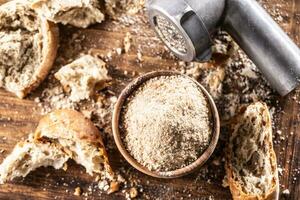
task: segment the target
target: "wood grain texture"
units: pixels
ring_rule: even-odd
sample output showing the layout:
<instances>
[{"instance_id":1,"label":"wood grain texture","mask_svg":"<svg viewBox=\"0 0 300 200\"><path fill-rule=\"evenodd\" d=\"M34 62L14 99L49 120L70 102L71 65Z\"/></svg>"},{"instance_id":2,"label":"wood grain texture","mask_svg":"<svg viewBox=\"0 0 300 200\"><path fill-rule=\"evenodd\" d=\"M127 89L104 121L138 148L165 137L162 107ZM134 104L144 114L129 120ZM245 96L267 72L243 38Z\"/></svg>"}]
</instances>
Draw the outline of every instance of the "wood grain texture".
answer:
<instances>
[{"instance_id":1,"label":"wood grain texture","mask_svg":"<svg viewBox=\"0 0 300 200\"><path fill-rule=\"evenodd\" d=\"M86 52L90 50L94 53L106 55L110 51L121 46L126 32L131 31L134 37L133 47L128 54L122 54L107 62L110 66L110 73L114 79L111 89L118 95L136 73L140 74L151 71L176 68L176 60L165 53L164 47L149 27L143 22L134 25L143 29L143 35L136 34L133 27L117 27L108 20L102 24L93 26L88 29L78 29L67 27L61 27L61 46L59 52L66 58L76 57L79 52L71 51L77 44L67 42L75 34L82 36L80 52ZM163 180L149 177L136 171L123 159L115 148L108 153L114 168L122 168L125 173L138 183L135 185L141 185L144 191L140 198L147 199L207 199L211 198L218 200L231 199L230 191L222 186L222 179L224 175L224 166L212 165L213 159L210 159L202 169L186 177L170 180ZM125 199L125 194L121 192L109 195L101 193L97 190L92 192L88 197L77 197L73 195L74 190L78 185L86 192L94 179L84 173L84 169L70 161L67 173L62 170L56 171L51 168L42 168L32 173L24 179L17 180L0 186L0 199L14 200L21 199L102 199ZM300 105L292 97L300 100L300 88L285 98L278 98L282 111L276 115L275 120L274 136L276 141L280 136L276 131L281 130L287 139L275 144L275 148L279 165L283 170L280 178L281 190L289 189L290 195L280 197L286 199L296 200L300 199L300 179L299 175L300 161ZM17 142L34 130L40 117L40 108L31 100L19 100L10 93L0 90L0 148L5 151L0 155L0 163L7 156ZM281 25L299 45L300 41L300 0L262 0L264 4L270 8L278 7L280 11L290 14L283 21ZM142 49L144 61L141 63L137 61L137 49ZM209 174L209 180L202 175ZM124 75L124 70L128 71L128 75ZM219 143L219 150L224 146Z\"/></svg>"}]
</instances>

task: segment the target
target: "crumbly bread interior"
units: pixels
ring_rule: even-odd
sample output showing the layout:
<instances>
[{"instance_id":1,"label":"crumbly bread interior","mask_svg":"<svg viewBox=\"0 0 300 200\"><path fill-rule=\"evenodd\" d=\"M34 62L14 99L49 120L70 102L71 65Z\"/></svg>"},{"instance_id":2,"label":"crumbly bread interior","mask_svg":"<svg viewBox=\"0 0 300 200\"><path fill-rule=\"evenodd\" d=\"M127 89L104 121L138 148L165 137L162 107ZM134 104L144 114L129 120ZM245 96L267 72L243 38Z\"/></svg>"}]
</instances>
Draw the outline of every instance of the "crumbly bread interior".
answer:
<instances>
[{"instance_id":1,"label":"crumbly bread interior","mask_svg":"<svg viewBox=\"0 0 300 200\"><path fill-rule=\"evenodd\" d=\"M70 100L74 102L78 102L85 99L88 99L94 92L95 87L99 88L104 87L105 83L109 80L108 72L106 68L106 64L100 59L89 55L85 55L67 65L61 68L54 76L60 81L63 86L65 91L70 92Z\"/></svg>"},{"instance_id":2,"label":"crumbly bread interior","mask_svg":"<svg viewBox=\"0 0 300 200\"><path fill-rule=\"evenodd\" d=\"M33 8L39 13L50 21L57 23L68 24L81 28L85 28L92 24L102 22L104 19L104 15L100 9L100 4L98 0L74 0L70 1L70 0L66 1L56 0L31 0L32 4L32 8Z\"/></svg>"},{"instance_id":3,"label":"crumbly bread interior","mask_svg":"<svg viewBox=\"0 0 300 200\"><path fill-rule=\"evenodd\" d=\"M0 166L0 184L10 181L18 177L24 177L36 169L43 166L46 167L51 166L57 169L62 168L64 164L69 158L62 150L62 146L49 142L40 142L34 141L31 137L29 139L23 142L19 142L15 147L11 154L6 158Z\"/></svg>"},{"instance_id":4,"label":"crumbly bread interior","mask_svg":"<svg viewBox=\"0 0 300 200\"><path fill-rule=\"evenodd\" d=\"M234 126L234 130L230 138L230 142L229 149L230 153L229 164L232 171L232 176L229 181L233 181L237 186L237 188L247 195L260 196L267 196L275 187L278 183L278 179L276 157L273 149L271 120L267 105L263 103L256 103L247 107L243 114L238 119L238 123Z\"/></svg>"},{"instance_id":5,"label":"crumbly bread interior","mask_svg":"<svg viewBox=\"0 0 300 200\"><path fill-rule=\"evenodd\" d=\"M41 21L33 10L29 8L28 4L24 3L27 1L11 1L0 6L0 87L3 87L10 91L15 93L19 96L23 96L20 94L31 82L35 71L39 66L43 59L43 36L41 32Z\"/></svg>"},{"instance_id":6,"label":"crumbly bread interior","mask_svg":"<svg viewBox=\"0 0 300 200\"><path fill-rule=\"evenodd\" d=\"M132 15L137 13L143 8L145 4L145 0L105 0L106 10L109 15L114 18L117 18L120 14L124 13L128 14L132 14Z\"/></svg>"},{"instance_id":7,"label":"crumbly bread interior","mask_svg":"<svg viewBox=\"0 0 300 200\"><path fill-rule=\"evenodd\" d=\"M72 158L76 163L81 165L85 167L87 173L91 175L91 177L94 173L98 174L102 174L106 170L105 167L106 159L102 149L92 145L85 144L81 142L75 142L71 140L63 139L57 139L58 143L63 146L64 150L70 158Z\"/></svg>"},{"instance_id":8,"label":"crumbly bread interior","mask_svg":"<svg viewBox=\"0 0 300 200\"><path fill-rule=\"evenodd\" d=\"M91 175L96 174L108 175L113 173L110 167L107 154L100 134L97 128L93 124L93 123L85 118L84 115L76 111L70 110L58 110L50 113L42 118L36 130L35 135L35 139L40 140L48 140L52 141L61 145L68 156L79 164L85 167L87 172Z\"/></svg>"}]
</instances>

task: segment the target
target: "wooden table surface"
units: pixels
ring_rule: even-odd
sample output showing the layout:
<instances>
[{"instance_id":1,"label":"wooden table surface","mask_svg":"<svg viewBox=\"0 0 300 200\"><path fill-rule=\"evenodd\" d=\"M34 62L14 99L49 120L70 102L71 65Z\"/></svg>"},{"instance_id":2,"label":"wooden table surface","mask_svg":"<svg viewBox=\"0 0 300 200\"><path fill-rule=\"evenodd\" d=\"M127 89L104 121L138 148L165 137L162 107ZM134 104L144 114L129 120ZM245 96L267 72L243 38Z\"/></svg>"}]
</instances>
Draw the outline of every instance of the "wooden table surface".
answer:
<instances>
[{"instance_id":1,"label":"wooden table surface","mask_svg":"<svg viewBox=\"0 0 300 200\"><path fill-rule=\"evenodd\" d=\"M104 55L113 49L121 46L126 33L130 31L134 35L133 48L129 53L118 56L108 62L114 83L111 89L118 94L133 77L135 71L140 74L151 71L172 68L178 61L168 55L163 55L163 59L157 56L165 52L164 48L148 25L143 22L127 27L114 25L110 20L102 24L93 26L88 29L79 30L71 27L61 27L61 46L59 52L67 57L71 57L90 49ZM231 199L230 190L221 186L224 175L223 165L211 164L215 161L211 158L203 168L191 175L181 178L169 180L163 180L149 177L138 172L126 163L117 150L113 150L108 153L112 164L115 169L122 168L126 177L130 177L130 181L139 188L143 188L143 192L138 197L145 199L214 199L218 200ZM56 171L51 168L41 168L30 174L26 178L6 184L0 186L0 199L75 199L125 199L125 195L122 191L109 195L97 190L90 192L88 196L77 197L73 195L74 189L79 185L86 193L94 179L87 175L80 166L70 162L67 172L60 170ZM278 99L282 111L276 114L274 133L275 139L279 137L277 130L281 130L286 135L285 140L275 144L278 163L283 170L280 176L281 190L289 189L290 195L281 195L281 199L300 200L300 179L299 175L300 165L300 106L295 99L299 101L300 88L287 97ZM0 162L7 156L17 142L34 130L41 115L40 108L33 100L20 100L4 90L0 90L0 149L5 150L0 155ZM262 2L270 8L278 8L278 12L289 13L284 18L281 25L299 45L300 35L300 0L263 0ZM78 34L84 36L81 43L82 49L78 52L70 51L75 44L68 42L70 35ZM141 49L145 60L141 63L137 61L137 49ZM143 35L136 34L134 30L137 27L143 28ZM129 74L124 75L125 69ZM150 43L155 45L146 45Z\"/></svg>"}]
</instances>

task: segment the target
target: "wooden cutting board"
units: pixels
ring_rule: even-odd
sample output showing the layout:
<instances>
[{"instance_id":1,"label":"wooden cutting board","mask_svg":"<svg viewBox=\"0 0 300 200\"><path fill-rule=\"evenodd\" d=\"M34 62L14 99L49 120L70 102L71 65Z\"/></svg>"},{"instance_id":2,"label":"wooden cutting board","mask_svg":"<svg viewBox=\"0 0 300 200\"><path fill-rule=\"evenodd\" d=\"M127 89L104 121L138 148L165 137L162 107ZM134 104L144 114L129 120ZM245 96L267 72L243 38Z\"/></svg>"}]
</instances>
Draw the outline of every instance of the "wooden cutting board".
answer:
<instances>
[{"instance_id":1,"label":"wooden cutting board","mask_svg":"<svg viewBox=\"0 0 300 200\"><path fill-rule=\"evenodd\" d=\"M118 94L132 78L135 72L142 73L151 71L172 68L177 62L172 57L162 55L163 59L156 55L165 52L163 47L145 21L130 27L116 26L108 20L103 24L80 30L68 27L61 27L61 43L60 54L69 54L73 44L67 44L70 36L76 33L83 36L81 51L86 51L92 48L100 54L106 54L113 49L122 46L122 42L126 32L130 31L134 36L134 45L130 53L121 55L107 63L112 67L111 73L114 79L112 90ZM125 195L122 191L109 195L96 191L89 192L89 187L94 179L87 175L82 168L71 161L67 172L60 170L56 171L51 168L42 168L32 173L28 177L0 186L0 199L14 200L22 199L125 199ZM128 175L138 187L142 187L143 191L138 198L149 199L214 199L218 200L231 199L230 191L222 186L222 178L224 174L223 166L211 165L212 160L209 160L207 166L191 175L181 178L169 180L163 180L149 177L136 171L126 163L117 150L113 150L110 154L111 161L114 168L122 168L124 173ZM283 170L280 176L281 190L288 189L290 194L285 197L281 195L281 199L289 199L296 200L300 199L300 114L300 106L295 99L300 101L300 88L292 94L284 98L278 98L283 111L276 115L274 133L275 139L280 137L277 130L281 130L286 136L285 140L275 144L278 162ZM0 90L0 149L5 151L0 154L0 163L7 156L17 142L34 130L40 117L40 109L34 101L18 99L4 90ZM270 7L278 7L280 12L288 13L281 25L299 45L300 35L300 0L263 0L262 2ZM73 195L74 190L79 185L84 192L88 192L88 196L77 197ZM142 49L144 62L140 63L137 59L138 49ZM202 176L204 169L214 176L208 180ZM142 36L135 34L136 26L144 30ZM128 75L124 75L124 70L129 71ZM147 45L148 42L155 45ZM75 54L80 52L71 52Z\"/></svg>"}]
</instances>

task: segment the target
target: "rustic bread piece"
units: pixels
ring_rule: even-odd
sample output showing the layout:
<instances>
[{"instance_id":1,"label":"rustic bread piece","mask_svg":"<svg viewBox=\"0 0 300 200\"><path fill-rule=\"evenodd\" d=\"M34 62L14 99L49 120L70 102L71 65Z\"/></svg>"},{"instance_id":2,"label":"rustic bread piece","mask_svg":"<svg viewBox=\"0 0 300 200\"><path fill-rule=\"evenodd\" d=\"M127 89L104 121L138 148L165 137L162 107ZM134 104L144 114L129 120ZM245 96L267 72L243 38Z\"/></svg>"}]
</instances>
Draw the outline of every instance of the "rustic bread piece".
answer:
<instances>
[{"instance_id":1,"label":"rustic bread piece","mask_svg":"<svg viewBox=\"0 0 300 200\"><path fill-rule=\"evenodd\" d=\"M106 10L107 14L111 16L113 18L117 18L120 14L124 13L133 15L134 14L138 13L141 9L142 10L145 4L145 0L105 0Z\"/></svg>"},{"instance_id":2,"label":"rustic bread piece","mask_svg":"<svg viewBox=\"0 0 300 200\"><path fill-rule=\"evenodd\" d=\"M10 181L18 177L24 177L29 174L29 172L33 171L38 168L43 166L45 167L52 166L56 169L62 168L64 164L69 158L62 150L62 146L49 142L37 142L30 138L28 140L20 142L17 144L12 152L3 162L0 166L0 184Z\"/></svg>"},{"instance_id":3,"label":"rustic bread piece","mask_svg":"<svg viewBox=\"0 0 300 200\"><path fill-rule=\"evenodd\" d=\"M278 199L279 189L279 185L276 156L273 148L272 139L272 133L271 120L268 108L266 104L257 102L249 106L237 117L237 121L233 128L233 131L230 137L226 165L226 171L231 192L234 200L255 200Z\"/></svg>"},{"instance_id":4,"label":"rustic bread piece","mask_svg":"<svg viewBox=\"0 0 300 200\"><path fill-rule=\"evenodd\" d=\"M15 93L18 97L23 98L40 84L45 78L51 69L56 56L58 44L58 30L57 26L38 16L29 6L26 1L16 0L5 3L0 6L0 86L11 92Z\"/></svg>"},{"instance_id":5,"label":"rustic bread piece","mask_svg":"<svg viewBox=\"0 0 300 200\"><path fill-rule=\"evenodd\" d=\"M57 110L43 117L40 121L35 133L35 140L43 140L52 141L57 143L61 145L69 157L75 160L78 164L83 165L86 169L87 173L93 176L93 173L102 174L113 174L108 161L108 157L100 134L98 130L91 121L85 118L84 115L76 111L70 110Z\"/></svg>"},{"instance_id":6,"label":"rustic bread piece","mask_svg":"<svg viewBox=\"0 0 300 200\"><path fill-rule=\"evenodd\" d=\"M30 172L42 166L52 166L56 169L60 169L68 159L74 159L79 164L85 167L87 172L91 175L96 174L101 176L106 179L113 179L113 173L109 163L106 151L100 134L97 128L93 124L92 122L84 118L83 114L72 110L57 110L45 116L41 119L33 137L30 135L28 140L24 141L18 143L12 152L3 162L0 166L0 185L17 177L25 177Z\"/></svg>"},{"instance_id":7,"label":"rustic bread piece","mask_svg":"<svg viewBox=\"0 0 300 200\"><path fill-rule=\"evenodd\" d=\"M65 91L70 92L70 100L74 102L78 102L82 100L87 99L92 95L96 86L99 88L103 88L106 82L111 79L107 76L108 72L106 68L106 64L100 59L89 55L85 55L71 63L61 68L54 76L60 81L63 86Z\"/></svg>"},{"instance_id":8,"label":"rustic bread piece","mask_svg":"<svg viewBox=\"0 0 300 200\"><path fill-rule=\"evenodd\" d=\"M85 28L92 24L99 23L104 20L104 15L100 9L100 4L98 0L63 0L65 1L57 0L31 0L32 4L32 8L45 17L49 20L56 23L61 23L65 25L68 24L81 28Z\"/></svg>"}]
</instances>

